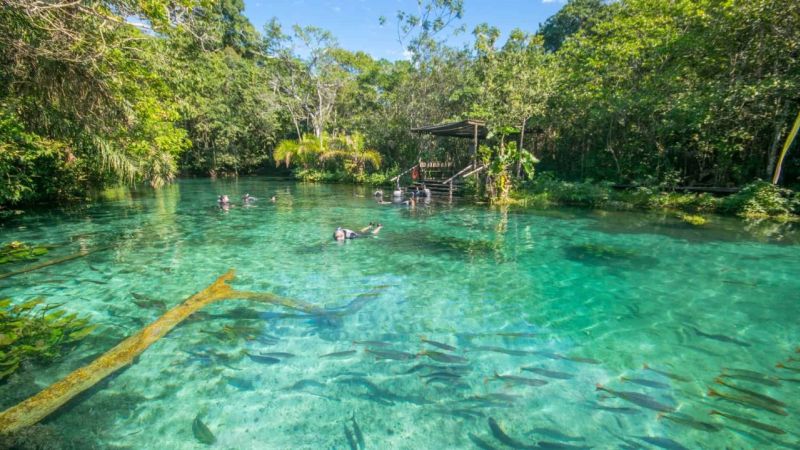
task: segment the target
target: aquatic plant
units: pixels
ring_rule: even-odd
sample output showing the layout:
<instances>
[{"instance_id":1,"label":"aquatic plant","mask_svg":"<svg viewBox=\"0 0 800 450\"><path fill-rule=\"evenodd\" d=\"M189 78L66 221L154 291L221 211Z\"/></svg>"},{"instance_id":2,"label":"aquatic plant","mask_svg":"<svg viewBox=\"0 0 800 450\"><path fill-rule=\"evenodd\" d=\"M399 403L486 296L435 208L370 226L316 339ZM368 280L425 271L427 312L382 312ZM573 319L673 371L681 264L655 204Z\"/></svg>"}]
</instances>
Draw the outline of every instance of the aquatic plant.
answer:
<instances>
[{"instance_id":1,"label":"aquatic plant","mask_svg":"<svg viewBox=\"0 0 800 450\"><path fill-rule=\"evenodd\" d=\"M14 241L0 247L0 265L14 262L37 259L39 257L49 252L48 248L44 246L34 246L18 241Z\"/></svg>"},{"instance_id":2,"label":"aquatic plant","mask_svg":"<svg viewBox=\"0 0 800 450\"><path fill-rule=\"evenodd\" d=\"M59 357L66 348L73 345L88 335L96 327L89 324L87 319L78 317L75 313L67 314L65 310L55 308L59 305L45 305L42 298L35 298L20 304L12 304L11 298L0 299L0 380L4 380L18 370L22 363L29 361L48 361Z\"/></svg>"},{"instance_id":3,"label":"aquatic plant","mask_svg":"<svg viewBox=\"0 0 800 450\"><path fill-rule=\"evenodd\" d=\"M679 219L688 224L695 226L700 226L705 225L708 221L704 216L698 215L679 213L677 216Z\"/></svg>"}]
</instances>

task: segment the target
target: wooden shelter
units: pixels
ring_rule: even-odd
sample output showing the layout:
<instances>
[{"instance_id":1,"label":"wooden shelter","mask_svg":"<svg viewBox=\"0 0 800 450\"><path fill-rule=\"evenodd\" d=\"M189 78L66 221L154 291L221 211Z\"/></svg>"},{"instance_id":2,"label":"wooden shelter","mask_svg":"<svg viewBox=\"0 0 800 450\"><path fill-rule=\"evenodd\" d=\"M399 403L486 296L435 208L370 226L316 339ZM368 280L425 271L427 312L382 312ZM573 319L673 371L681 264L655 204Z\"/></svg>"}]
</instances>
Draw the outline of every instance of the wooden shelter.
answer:
<instances>
[{"instance_id":1,"label":"wooden shelter","mask_svg":"<svg viewBox=\"0 0 800 450\"><path fill-rule=\"evenodd\" d=\"M420 159L417 164L392 179L399 185L401 177L407 174L411 174L413 184L424 184L434 192L445 193L451 196L458 190L460 180L467 176L480 172L485 167L478 167L477 160L477 151L480 139L485 139L489 133L484 121L471 119L456 122L412 128L411 133L426 134L442 137L466 138L473 140L470 149L470 164L458 171L454 161L425 161Z\"/></svg>"}]
</instances>

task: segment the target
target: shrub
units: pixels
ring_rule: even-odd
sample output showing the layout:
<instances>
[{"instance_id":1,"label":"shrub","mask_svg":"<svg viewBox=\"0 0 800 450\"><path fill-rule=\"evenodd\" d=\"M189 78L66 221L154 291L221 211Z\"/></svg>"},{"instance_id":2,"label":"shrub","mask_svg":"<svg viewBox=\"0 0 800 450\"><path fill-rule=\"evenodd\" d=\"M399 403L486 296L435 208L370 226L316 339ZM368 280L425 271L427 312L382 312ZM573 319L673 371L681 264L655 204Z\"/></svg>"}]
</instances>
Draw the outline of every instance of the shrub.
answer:
<instances>
[{"instance_id":1,"label":"shrub","mask_svg":"<svg viewBox=\"0 0 800 450\"><path fill-rule=\"evenodd\" d=\"M788 216L797 212L800 205L800 200L797 194L792 191L776 186L764 181L757 181L748 185L737 193L728 197L722 201L721 210L733 214L748 218Z\"/></svg>"}]
</instances>

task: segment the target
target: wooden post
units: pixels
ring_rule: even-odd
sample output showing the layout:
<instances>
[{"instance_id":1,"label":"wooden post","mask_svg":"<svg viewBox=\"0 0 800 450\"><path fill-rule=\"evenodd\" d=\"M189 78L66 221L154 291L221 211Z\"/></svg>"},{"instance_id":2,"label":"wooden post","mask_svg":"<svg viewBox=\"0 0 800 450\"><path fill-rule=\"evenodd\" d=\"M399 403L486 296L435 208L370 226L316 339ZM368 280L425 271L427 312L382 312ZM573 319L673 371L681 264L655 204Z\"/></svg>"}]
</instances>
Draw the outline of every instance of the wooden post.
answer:
<instances>
[{"instance_id":1,"label":"wooden post","mask_svg":"<svg viewBox=\"0 0 800 450\"><path fill-rule=\"evenodd\" d=\"M473 168L476 168L478 145L478 124L474 124L473 143Z\"/></svg>"}]
</instances>

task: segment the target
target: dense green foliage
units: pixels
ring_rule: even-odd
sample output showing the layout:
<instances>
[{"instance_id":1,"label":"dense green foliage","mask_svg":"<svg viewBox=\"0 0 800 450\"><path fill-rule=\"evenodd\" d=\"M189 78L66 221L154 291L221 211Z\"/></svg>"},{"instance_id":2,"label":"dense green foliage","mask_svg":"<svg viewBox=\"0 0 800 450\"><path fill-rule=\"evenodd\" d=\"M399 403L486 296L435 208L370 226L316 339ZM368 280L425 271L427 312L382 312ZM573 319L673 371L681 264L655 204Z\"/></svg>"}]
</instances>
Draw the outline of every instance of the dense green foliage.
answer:
<instances>
[{"instance_id":1,"label":"dense green foliage","mask_svg":"<svg viewBox=\"0 0 800 450\"><path fill-rule=\"evenodd\" d=\"M39 362L50 360L58 357L63 349L78 342L89 334L96 327L88 324L87 320L74 314L66 314L64 310L56 309L58 305L45 305L41 299L37 298L18 304L12 304L11 299L0 299L0 380L3 380L18 370L21 365L28 361Z\"/></svg>"},{"instance_id":2,"label":"dense green foliage","mask_svg":"<svg viewBox=\"0 0 800 450\"><path fill-rule=\"evenodd\" d=\"M537 177L521 191L516 194L514 202L542 207L554 205L564 205L623 210L670 210L682 213L679 217L684 218L688 221L698 221L696 214L708 214L713 213L735 215L750 219L760 219L770 217L785 219L800 215L800 194L792 190L784 189L762 181L757 181L746 186L740 192L727 197L715 197L709 194L700 194L671 192L661 187L641 187L621 190L613 188L613 183L590 180L575 182L564 181L554 178L550 172Z\"/></svg>"},{"instance_id":3,"label":"dense green foliage","mask_svg":"<svg viewBox=\"0 0 800 450\"><path fill-rule=\"evenodd\" d=\"M780 149L800 106L800 4L787 0L720 1L570 0L533 35L517 30L501 43L499 30L486 23L475 28L473 46L458 48L447 45L448 33L458 28L465 7L461 0L420 0L418 13L399 12L394 22L381 17L382 26L394 26L411 59L391 62L343 49L329 32L316 27L293 27L288 32L274 19L259 34L243 14L243 0L91 0L79 3L48 0L2 0L0 26L0 205L83 197L91 189L110 184L145 182L158 187L180 173L221 177L291 166L302 179L376 182L386 178L386 168L397 174L421 158L468 162L472 148L462 139L436 139L411 133L410 128L465 118L486 120L491 134L479 158L488 165L479 193L501 200L533 174L533 163L578 187L588 179L661 189L681 185L743 186L772 176ZM800 157L791 150L784 166L782 185L798 184ZM751 187L741 194L763 199L769 194ZM764 208L765 214L783 214L789 207Z\"/></svg>"}]
</instances>

